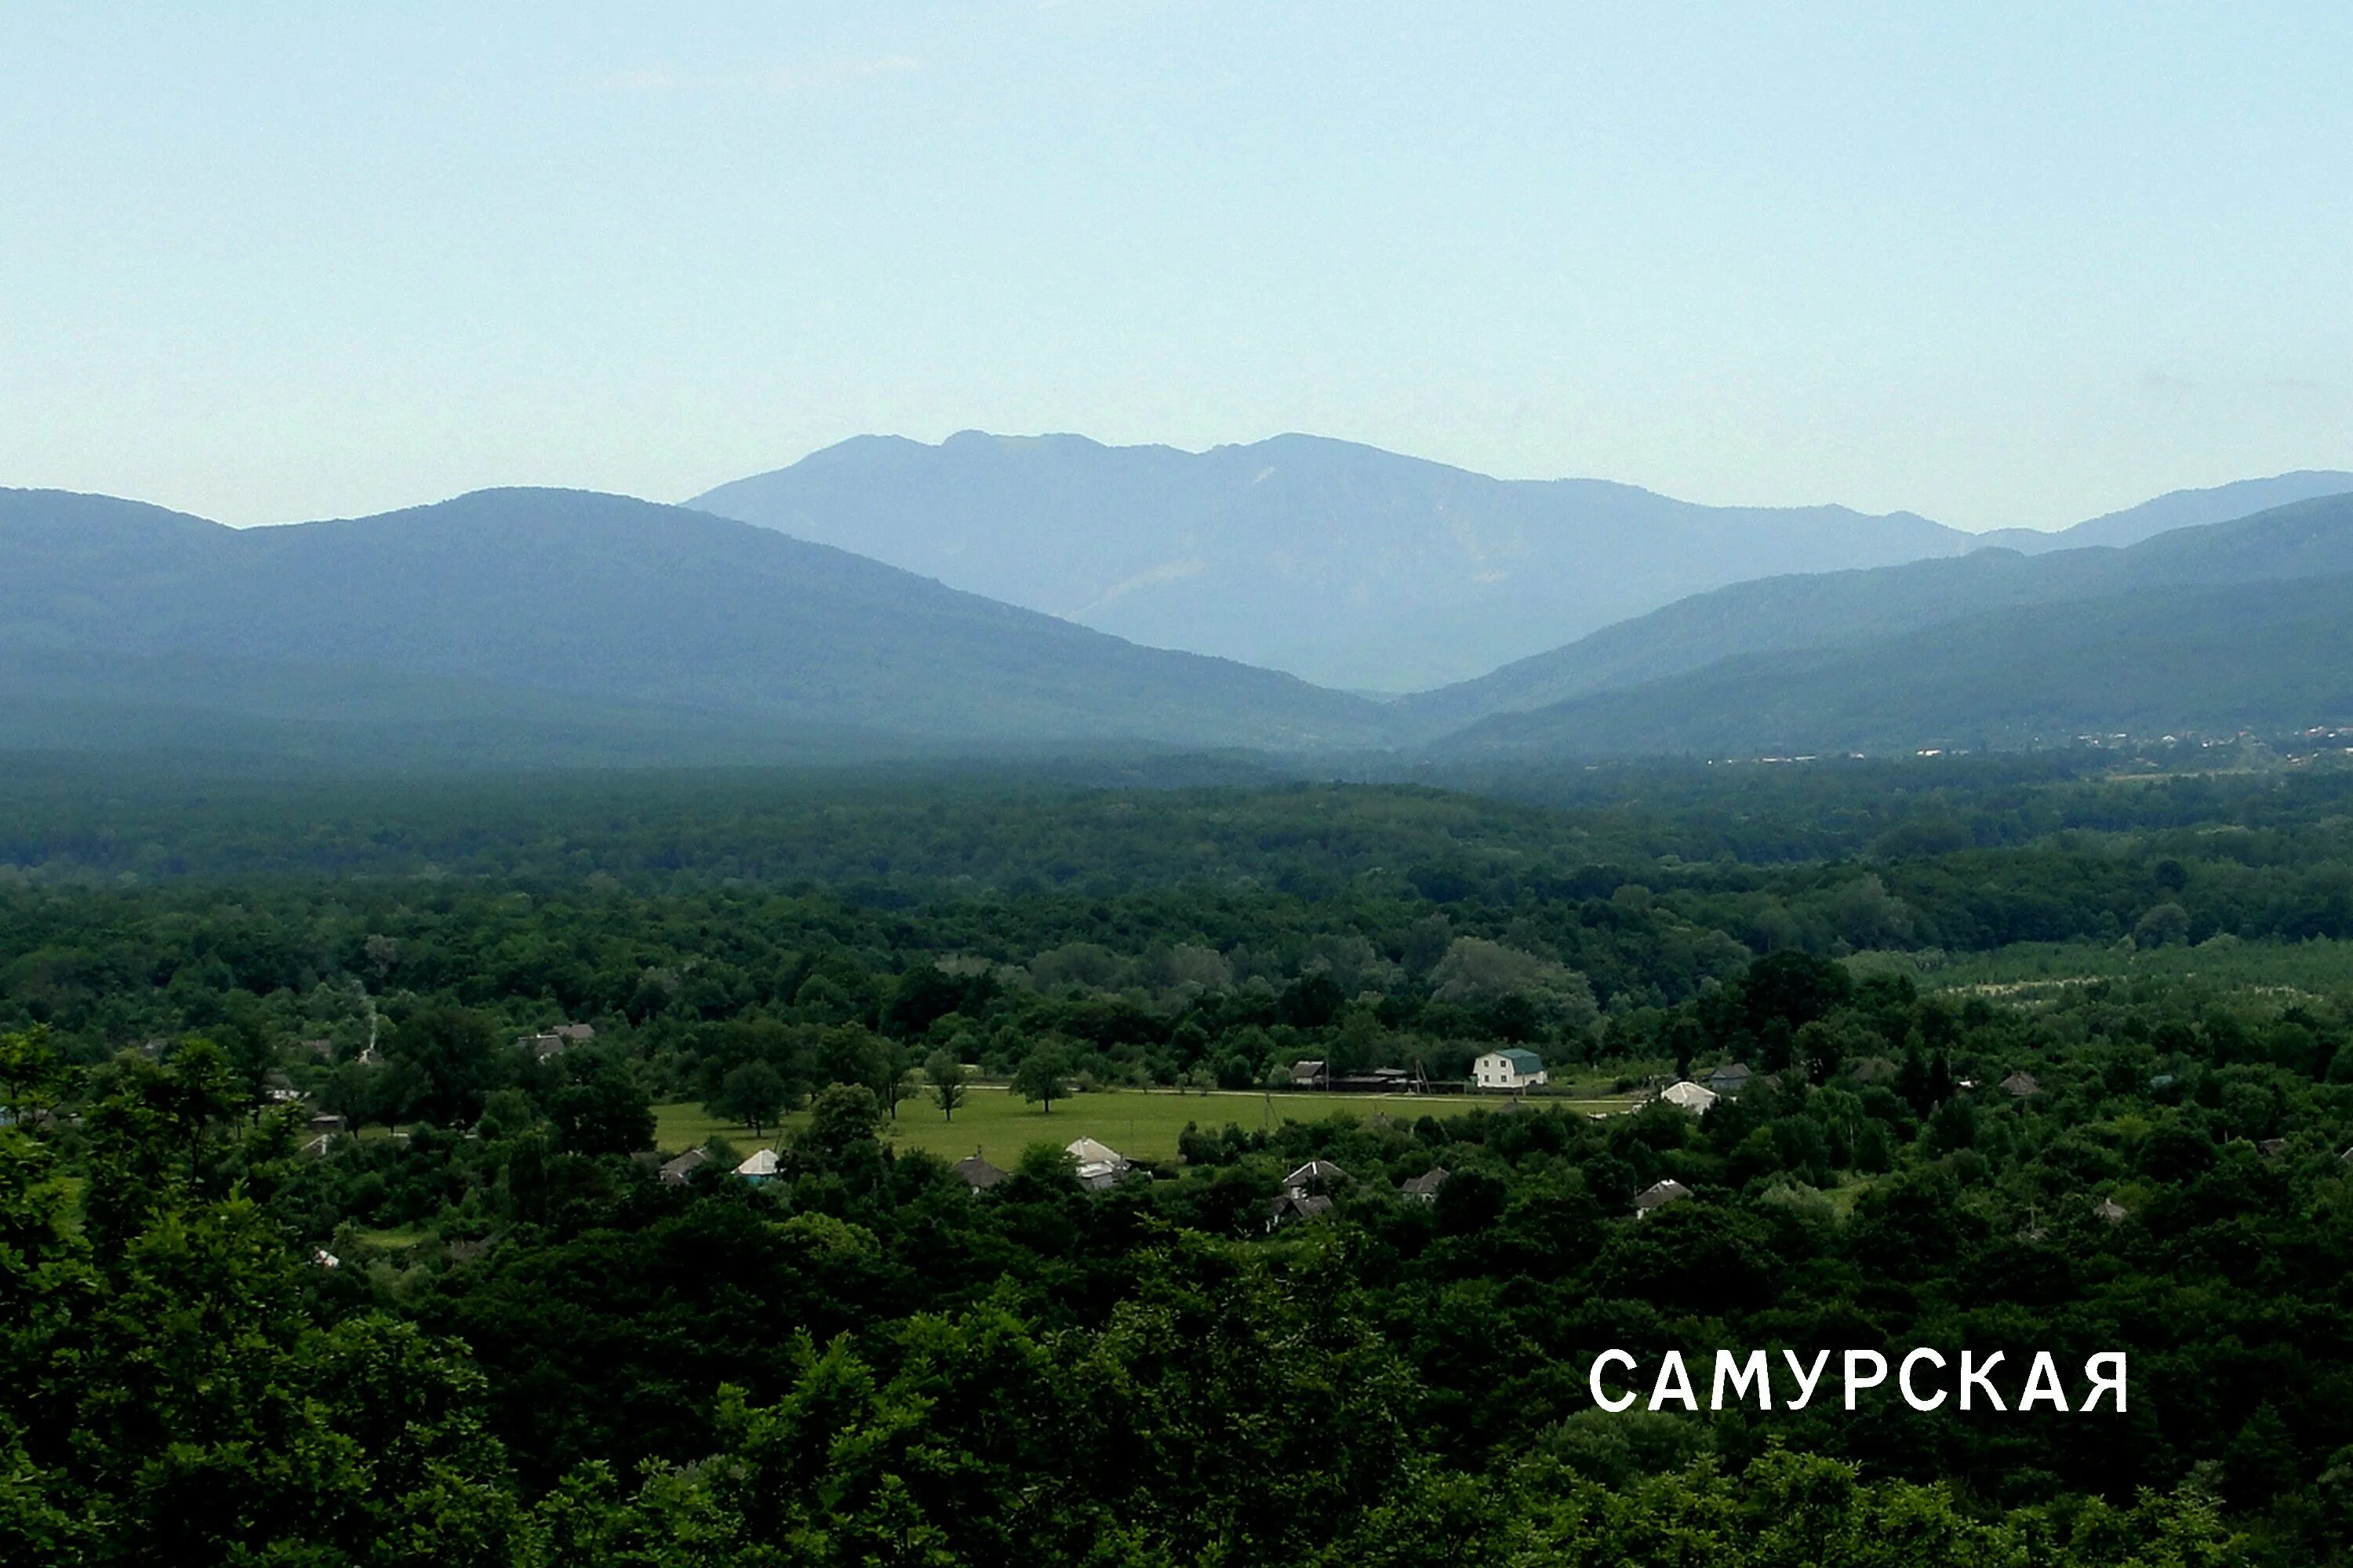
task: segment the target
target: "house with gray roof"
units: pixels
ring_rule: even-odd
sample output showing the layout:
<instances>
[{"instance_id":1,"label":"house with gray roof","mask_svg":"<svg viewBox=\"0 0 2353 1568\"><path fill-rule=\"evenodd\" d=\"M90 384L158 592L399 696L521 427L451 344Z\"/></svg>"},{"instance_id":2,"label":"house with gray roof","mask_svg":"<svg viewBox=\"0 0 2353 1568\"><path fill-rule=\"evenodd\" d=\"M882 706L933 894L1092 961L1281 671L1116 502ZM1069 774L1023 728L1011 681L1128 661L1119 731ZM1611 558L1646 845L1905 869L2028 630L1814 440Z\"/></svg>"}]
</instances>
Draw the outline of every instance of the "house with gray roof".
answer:
<instances>
[{"instance_id":1,"label":"house with gray roof","mask_svg":"<svg viewBox=\"0 0 2353 1568\"><path fill-rule=\"evenodd\" d=\"M1424 1174L1408 1180L1401 1184L1400 1190L1405 1198L1422 1202L1433 1202L1441 1188L1449 1178L1450 1172L1442 1167L1436 1167Z\"/></svg>"},{"instance_id":2,"label":"house with gray roof","mask_svg":"<svg viewBox=\"0 0 2353 1568\"><path fill-rule=\"evenodd\" d=\"M1688 1199L1692 1196L1690 1190L1675 1180L1665 1179L1647 1189L1634 1199L1634 1208L1638 1218L1644 1217L1669 1203Z\"/></svg>"},{"instance_id":3,"label":"house with gray roof","mask_svg":"<svg viewBox=\"0 0 2353 1568\"><path fill-rule=\"evenodd\" d=\"M986 1160L977 1148L975 1153L956 1161L952 1168L972 1192L976 1192L992 1188L1007 1179L1007 1172Z\"/></svg>"},{"instance_id":4,"label":"house with gray roof","mask_svg":"<svg viewBox=\"0 0 2353 1568\"><path fill-rule=\"evenodd\" d=\"M1704 1086L1720 1097L1736 1097L1748 1086L1754 1075L1751 1070L1744 1063L1733 1062L1722 1065L1714 1070L1704 1081Z\"/></svg>"}]
</instances>

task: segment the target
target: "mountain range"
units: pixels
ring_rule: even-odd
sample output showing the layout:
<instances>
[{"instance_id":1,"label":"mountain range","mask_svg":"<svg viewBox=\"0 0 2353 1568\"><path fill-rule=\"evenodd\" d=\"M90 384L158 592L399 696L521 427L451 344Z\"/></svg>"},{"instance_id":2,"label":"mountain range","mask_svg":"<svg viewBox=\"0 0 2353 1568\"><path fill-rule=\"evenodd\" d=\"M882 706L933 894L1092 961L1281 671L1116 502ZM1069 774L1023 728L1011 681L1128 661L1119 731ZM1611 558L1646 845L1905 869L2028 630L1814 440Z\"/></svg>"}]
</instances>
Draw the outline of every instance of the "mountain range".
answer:
<instances>
[{"instance_id":1,"label":"mountain range","mask_svg":"<svg viewBox=\"0 0 2353 1568\"><path fill-rule=\"evenodd\" d=\"M2353 723L2353 493L2310 499L2111 545L1946 549L1926 522L1685 508L1659 526L1688 541L1714 530L1759 558L1806 535L1810 550L1883 547L1882 523L1936 548L1902 563L1766 576L1693 593L1467 680L1380 699L1198 652L1166 650L979 595L833 546L702 511L580 491L491 490L379 516L239 530L142 503L54 491L0 491L0 748L186 750L368 766L667 764L1186 749L1341 759L1779 754L2043 744L2085 732ZM1333 499L1408 474L1443 489L1478 476L1299 438L1219 452L1326 468L1324 529L1358 514ZM2112 539L2353 479L2316 472L2174 496L2082 525L2078 535ZM1142 461L1192 473L1193 454L1080 444L1081 468ZM1058 465L1066 452L979 440L984 469L1013 450ZM1019 548L1041 579L1060 570L1042 533ZM1398 502L1377 525L1410 534Z\"/></svg>"},{"instance_id":2,"label":"mountain range","mask_svg":"<svg viewBox=\"0 0 2353 1568\"><path fill-rule=\"evenodd\" d=\"M566 755L688 747L690 754L790 756L865 748L964 750L1108 743L1295 749L1372 745L1385 734L1376 705L1231 662L1140 647L1061 620L994 602L837 549L686 509L586 492L501 489L377 517L238 530L138 503L47 492L0 492L0 696L9 699L0 742L203 729L216 719L266 745L291 731L365 728L386 738L504 754L513 724L575 738Z\"/></svg>"},{"instance_id":3,"label":"mountain range","mask_svg":"<svg viewBox=\"0 0 2353 1568\"><path fill-rule=\"evenodd\" d=\"M1873 516L1842 507L1708 507L1599 480L1506 481L1347 442L1295 434L1193 453L1164 446L1110 447L1071 434L1017 439L967 430L935 446L884 436L854 438L781 470L716 487L687 504L869 556L968 590L1149 644L1228 657L1343 689L1401 693L1469 679L1698 592L1758 577L1888 565L2000 546L2026 552L2117 544L2353 487L2353 474L2301 473L2170 495L2051 535L2021 529L1975 535L1905 513Z\"/></svg>"},{"instance_id":4,"label":"mountain range","mask_svg":"<svg viewBox=\"0 0 2353 1568\"><path fill-rule=\"evenodd\" d=\"M1451 753L1780 755L1939 746L2019 747L2116 731L2281 729L2353 720L2353 494L2299 503L2243 519L2165 533L2126 549L2094 547L2029 556L2001 550L1880 570L1766 580L1700 596L1473 683L1409 700L1416 729Z\"/></svg>"},{"instance_id":5,"label":"mountain range","mask_svg":"<svg viewBox=\"0 0 2353 1568\"><path fill-rule=\"evenodd\" d=\"M1436 736L1493 715L1537 710L1593 694L1683 676L1725 661L1862 646L2000 610L2094 601L2151 589L2283 581L2353 573L2353 496L2300 502L2246 518L2174 530L2122 549L2091 546L2030 556L2001 547L1882 568L1765 578L1694 596L1474 680L1409 697L1402 704L1419 733ZM1947 635L1957 645L1968 634L1957 630Z\"/></svg>"}]
</instances>

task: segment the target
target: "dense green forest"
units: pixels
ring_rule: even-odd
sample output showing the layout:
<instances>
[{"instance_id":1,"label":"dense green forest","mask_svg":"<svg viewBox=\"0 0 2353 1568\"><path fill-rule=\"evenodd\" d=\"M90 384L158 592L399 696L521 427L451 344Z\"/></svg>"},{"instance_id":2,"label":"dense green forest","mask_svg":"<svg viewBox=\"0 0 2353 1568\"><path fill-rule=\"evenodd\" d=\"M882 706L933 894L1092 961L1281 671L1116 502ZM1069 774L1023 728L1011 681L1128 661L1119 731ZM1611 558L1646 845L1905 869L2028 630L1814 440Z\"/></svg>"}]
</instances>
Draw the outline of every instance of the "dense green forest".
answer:
<instances>
[{"instance_id":1,"label":"dense green forest","mask_svg":"<svg viewBox=\"0 0 2353 1568\"><path fill-rule=\"evenodd\" d=\"M0 1529L49 1563L2282 1564L2353 1561L2353 770L2170 772L2071 757L1505 772L1417 783L1297 784L1224 762L898 773L263 783L12 768L0 793ZM2089 1355L2130 1353L2128 1410L1916 1412L1883 1387L1854 1408L1706 1408L1713 1351L1900 1351L2054 1355L2078 1406ZM1547 1091L1440 1117L1408 1095L1285 1119L1293 1065L1407 1069L1457 1095L1475 1055L1508 1043L1539 1052L1556 1083L1645 1103L1616 1115ZM1038 1104L1038 1145L986 1190L891 1138L894 1118L947 1117L968 1073ZM1060 1148L1093 1096L1196 1095L1180 1155L1090 1191ZM657 1104L775 1128L776 1177L657 1173ZM1604 1348L1702 1368L1700 1410L1596 1409L1586 1369ZM1699 1116L1647 1095L1736 1060L1757 1076ZM519 1042L565 1022L590 1026L556 1052Z\"/></svg>"}]
</instances>

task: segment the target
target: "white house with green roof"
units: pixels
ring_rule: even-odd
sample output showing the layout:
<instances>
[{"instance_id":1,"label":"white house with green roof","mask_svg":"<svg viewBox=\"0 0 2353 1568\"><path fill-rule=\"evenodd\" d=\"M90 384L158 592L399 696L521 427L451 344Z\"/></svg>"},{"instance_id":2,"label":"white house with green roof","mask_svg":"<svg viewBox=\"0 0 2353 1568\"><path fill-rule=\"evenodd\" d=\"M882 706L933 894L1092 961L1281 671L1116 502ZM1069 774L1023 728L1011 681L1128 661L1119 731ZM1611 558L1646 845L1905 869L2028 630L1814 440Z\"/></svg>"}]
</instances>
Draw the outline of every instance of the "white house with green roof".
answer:
<instances>
[{"instance_id":1,"label":"white house with green roof","mask_svg":"<svg viewBox=\"0 0 2353 1568\"><path fill-rule=\"evenodd\" d=\"M1487 1053L1474 1062L1474 1082L1480 1089L1516 1090L1544 1085L1547 1080L1541 1056L1526 1049L1512 1048Z\"/></svg>"}]
</instances>

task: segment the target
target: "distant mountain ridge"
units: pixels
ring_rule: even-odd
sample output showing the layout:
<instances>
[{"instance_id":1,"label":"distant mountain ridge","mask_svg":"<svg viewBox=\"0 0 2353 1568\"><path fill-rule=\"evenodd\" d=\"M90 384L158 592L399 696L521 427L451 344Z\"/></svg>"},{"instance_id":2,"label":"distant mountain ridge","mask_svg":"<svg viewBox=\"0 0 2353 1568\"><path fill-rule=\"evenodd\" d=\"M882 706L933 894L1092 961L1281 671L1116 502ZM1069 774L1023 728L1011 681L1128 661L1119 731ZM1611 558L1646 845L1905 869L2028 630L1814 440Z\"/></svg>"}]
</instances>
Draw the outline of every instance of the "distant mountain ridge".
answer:
<instances>
[{"instance_id":1,"label":"distant mountain ridge","mask_svg":"<svg viewBox=\"0 0 2353 1568\"><path fill-rule=\"evenodd\" d=\"M2166 532L2126 549L2088 548L2030 557L2001 550L1871 571L1767 580L1698 597L1472 683L1401 705L1442 752L1523 752L1592 756L1667 751L1725 755L1940 745L2034 746L2110 730L2353 722L2353 494L2298 503L2243 519Z\"/></svg>"},{"instance_id":2,"label":"distant mountain ridge","mask_svg":"<svg viewBox=\"0 0 2353 1568\"><path fill-rule=\"evenodd\" d=\"M694 511L586 492L506 489L371 518L239 530L134 503L41 492L0 492L0 689L54 706L61 690L143 711L236 713L242 722L333 727L353 708L377 727L431 726L454 700L486 736L532 715L593 731L609 720L657 752L667 730L718 746L755 742L765 756L790 751L789 736L982 752L1063 743L1301 747L1374 744L1385 732L1376 705L1228 662L1149 649L976 596L838 550Z\"/></svg>"},{"instance_id":3,"label":"distant mountain ridge","mask_svg":"<svg viewBox=\"0 0 2353 1568\"><path fill-rule=\"evenodd\" d=\"M1165 446L1111 447L1072 434L1017 438L965 430L934 446L897 437L855 437L783 469L716 487L687 503L855 551L989 597L1062 617L1144 643L1231 657L1339 688L1401 693L1467 680L1700 592L1757 578L1879 567L2000 546L2036 554L2138 538L2353 488L2353 475L2314 471L2178 493L2055 533L2014 529L1974 535L1905 512L1873 516L1841 507L1708 507L1599 480L1506 481L1345 441L1294 434L1193 453Z\"/></svg>"},{"instance_id":4,"label":"distant mountain ridge","mask_svg":"<svg viewBox=\"0 0 2353 1568\"><path fill-rule=\"evenodd\" d=\"M1702 589L1767 574L1883 564L1968 549L1972 536L1905 513L1873 517L1841 507L1715 509L1599 480L1504 481L1344 441L1293 434L1196 453L1163 446L1108 447L1079 436L1001 437L968 430L934 446L892 437L856 437L780 471L720 486L686 503L871 556L993 598L1054 614L1140 642L1226 656L1345 689L1405 691L1470 676Z\"/></svg>"},{"instance_id":5,"label":"distant mountain ridge","mask_svg":"<svg viewBox=\"0 0 2353 1568\"><path fill-rule=\"evenodd\" d=\"M980 597L844 550L706 513L587 492L503 489L368 518L237 530L155 506L57 492L0 491L0 749L172 747L345 763L521 767L712 763L1183 749L1325 758L1561 757L2035 744L2135 725L2353 722L2353 653L2338 626L2353 590L2353 494L2317 499L2109 546L2025 554L2000 547L1862 569L1766 577L1696 594L1473 680L1395 700L1373 700L1227 660L1154 648ZM2151 525L2196 504L2175 497L2129 526Z\"/></svg>"},{"instance_id":6,"label":"distant mountain ridge","mask_svg":"<svg viewBox=\"0 0 2353 1568\"><path fill-rule=\"evenodd\" d=\"M2005 547L2031 555L2092 546L2126 546L2166 532L2230 521L2304 501L2353 493L2353 471L2314 470L2239 481L2208 488L2178 491L2055 531L2046 532L2021 528L2000 529L1976 535L1981 547Z\"/></svg>"},{"instance_id":7,"label":"distant mountain ridge","mask_svg":"<svg viewBox=\"0 0 2353 1568\"><path fill-rule=\"evenodd\" d=\"M1728 758L1899 751L1920 747L2020 749L2121 731L2146 737L2168 729L2224 736L2247 727L2269 736L2313 724L2353 725L2353 576L2211 588L2177 586L2091 600L2014 607L1966 618L1935 629L1842 647L1731 658L1687 674L1600 692L1534 711L1496 715L1444 737L1434 750L1442 758L1512 754L1587 758L1678 754Z\"/></svg>"},{"instance_id":8,"label":"distant mountain ridge","mask_svg":"<svg viewBox=\"0 0 2353 1568\"><path fill-rule=\"evenodd\" d=\"M2090 547L2029 556L2000 548L1868 570L1765 578L1697 595L1470 682L1405 698L1400 705L1418 732L1434 735L1495 715L1528 710L1599 692L1684 674L1727 658L1852 645L2006 608L2093 599L2145 588L2277 580L2353 572L2353 495L2297 503L2251 517L2162 533L2124 549Z\"/></svg>"}]
</instances>

